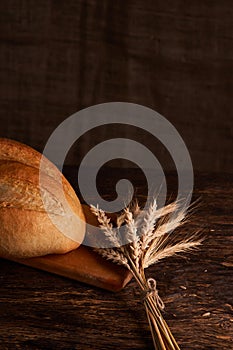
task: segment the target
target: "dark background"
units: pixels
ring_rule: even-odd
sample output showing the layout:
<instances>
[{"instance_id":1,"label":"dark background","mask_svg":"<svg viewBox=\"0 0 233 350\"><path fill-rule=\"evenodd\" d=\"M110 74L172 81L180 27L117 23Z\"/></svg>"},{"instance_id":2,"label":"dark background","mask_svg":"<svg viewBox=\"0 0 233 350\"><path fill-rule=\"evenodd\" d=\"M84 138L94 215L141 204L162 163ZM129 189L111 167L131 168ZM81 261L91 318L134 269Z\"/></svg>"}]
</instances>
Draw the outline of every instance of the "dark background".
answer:
<instances>
[{"instance_id":1,"label":"dark background","mask_svg":"<svg viewBox=\"0 0 233 350\"><path fill-rule=\"evenodd\" d=\"M233 118L232 114L233 62L233 8L231 0L208 0L186 1L182 0L132 1L89 1L73 0L68 1L38 0L0 0L0 119L1 123L0 136L12 138L28 144L41 151L50 135L60 122L78 110L99 103L114 101L123 101L141 104L156 110L170 121L177 129L182 136L190 152L195 170L219 172L233 172ZM108 129L88 134L80 140L78 147L78 157L82 157L92 144L100 142L100 136L104 138L116 136L113 129ZM165 149L156 146L158 159L164 159L164 168L170 168ZM132 133L137 139L137 130L126 130L119 131L127 137ZM75 164L77 160L72 154L69 159L71 164ZM146 135L139 140L151 143Z\"/></svg>"}]
</instances>

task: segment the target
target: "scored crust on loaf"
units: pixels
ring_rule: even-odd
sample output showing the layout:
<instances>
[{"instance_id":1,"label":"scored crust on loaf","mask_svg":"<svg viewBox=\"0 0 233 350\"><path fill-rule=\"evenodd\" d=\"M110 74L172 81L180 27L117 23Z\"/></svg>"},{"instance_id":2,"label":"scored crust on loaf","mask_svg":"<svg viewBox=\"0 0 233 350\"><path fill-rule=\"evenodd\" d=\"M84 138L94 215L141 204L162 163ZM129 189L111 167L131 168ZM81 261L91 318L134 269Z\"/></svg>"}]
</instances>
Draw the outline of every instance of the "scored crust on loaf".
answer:
<instances>
[{"instance_id":1,"label":"scored crust on loaf","mask_svg":"<svg viewBox=\"0 0 233 350\"><path fill-rule=\"evenodd\" d=\"M44 163L43 171L39 174L40 161L42 155L26 145L21 144L12 140L0 139L0 257L14 257L16 258L38 256L57 253L65 253L78 247L81 243L84 237L85 231L85 220L81 205L73 189L69 183L55 166L51 162L46 159ZM39 185L39 175L43 177L42 188ZM59 180L62 176L63 191L59 185ZM51 218L58 224L59 225L55 225ZM46 211L43 204L46 203ZM64 201L63 190L65 195Z\"/></svg>"},{"instance_id":2,"label":"scored crust on loaf","mask_svg":"<svg viewBox=\"0 0 233 350\"><path fill-rule=\"evenodd\" d=\"M52 178L57 179L62 175L62 180L63 186L65 191L69 192L70 196L77 200L76 194L72 187L67 180L61 173L55 165L40 153L29 146L14 140L4 138L0 138L0 160L5 160L16 161L23 164L39 169L41 163L41 159L43 159L43 172Z\"/></svg>"}]
</instances>

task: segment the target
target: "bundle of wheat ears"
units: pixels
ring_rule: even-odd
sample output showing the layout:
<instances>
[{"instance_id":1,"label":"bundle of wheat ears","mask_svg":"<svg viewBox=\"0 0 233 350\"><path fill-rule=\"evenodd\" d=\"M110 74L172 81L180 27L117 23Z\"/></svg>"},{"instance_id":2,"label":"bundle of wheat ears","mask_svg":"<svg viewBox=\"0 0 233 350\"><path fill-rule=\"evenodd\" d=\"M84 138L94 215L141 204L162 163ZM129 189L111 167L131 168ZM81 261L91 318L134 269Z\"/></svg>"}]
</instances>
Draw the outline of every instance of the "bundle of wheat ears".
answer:
<instances>
[{"instance_id":1,"label":"bundle of wheat ears","mask_svg":"<svg viewBox=\"0 0 233 350\"><path fill-rule=\"evenodd\" d=\"M177 227L184 223L186 214L185 210L180 208L178 202L174 202L158 209L156 199L145 209L141 210L137 203L134 204L124 209L117 219L117 225L114 226L107 214L97 206L91 206L92 211L98 219L99 225L109 243L110 248L96 248L95 250L105 258L122 265L129 269L137 282L144 295L143 300L152 336L155 349L170 350L175 350L180 349L163 317L161 312L164 307L164 304L157 291L155 279L151 278L147 279L145 275L145 269L150 266L167 257L195 248L201 244L201 239L195 234L177 241L177 237L174 231Z\"/></svg>"}]
</instances>

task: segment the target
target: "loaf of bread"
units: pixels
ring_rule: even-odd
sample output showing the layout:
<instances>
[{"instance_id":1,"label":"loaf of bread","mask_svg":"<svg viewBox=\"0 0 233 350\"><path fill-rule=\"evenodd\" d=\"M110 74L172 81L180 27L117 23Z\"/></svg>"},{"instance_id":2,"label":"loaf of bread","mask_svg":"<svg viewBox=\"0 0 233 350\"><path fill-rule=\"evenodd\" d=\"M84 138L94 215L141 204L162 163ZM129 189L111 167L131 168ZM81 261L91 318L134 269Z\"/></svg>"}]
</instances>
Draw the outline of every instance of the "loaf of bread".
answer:
<instances>
[{"instance_id":1,"label":"loaf of bread","mask_svg":"<svg viewBox=\"0 0 233 350\"><path fill-rule=\"evenodd\" d=\"M85 233L85 220L81 205L72 187L55 165L39 153L30 147L15 141L6 139L0 139L0 257L11 258L22 258L65 253L77 248L82 243ZM42 168L40 168L42 156L43 158ZM42 177L43 181L39 182Z\"/></svg>"}]
</instances>

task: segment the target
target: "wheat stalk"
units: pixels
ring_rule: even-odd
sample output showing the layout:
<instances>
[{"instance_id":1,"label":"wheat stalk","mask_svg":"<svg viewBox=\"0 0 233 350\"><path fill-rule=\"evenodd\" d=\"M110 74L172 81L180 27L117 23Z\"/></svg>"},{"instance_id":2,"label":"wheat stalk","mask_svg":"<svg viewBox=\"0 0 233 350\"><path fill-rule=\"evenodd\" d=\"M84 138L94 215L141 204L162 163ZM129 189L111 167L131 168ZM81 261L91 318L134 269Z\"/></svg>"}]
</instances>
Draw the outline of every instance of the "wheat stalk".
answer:
<instances>
[{"instance_id":1,"label":"wheat stalk","mask_svg":"<svg viewBox=\"0 0 233 350\"><path fill-rule=\"evenodd\" d=\"M135 278L138 284L145 296L143 300L145 306L155 348L159 350L179 350L179 347L175 340L160 311L164 305L158 294L156 287L156 280L146 278L144 269L163 259L185 251L189 251L197 247L201 244L201 240L194 235L177 242L175 237L174 230L185 222L185 211L179 208L179 203L175 202L158 209L156 200L153 200L148 209L141 210L137 203L131 207L127 207L117 218L117 228L115 229L104 211L97 207L91 206L91 210L96 216L102 230L111 245L115 245L111 248L94 249L105 258L122 265L129 269ZM120 229L124 228L125 240L128 244L121 247Z\"/></svg>"},{"instance_id":2,"label":"wheat stalk","mask_svg":"<svg viewBox=\"0 0 233 350\"><path fill-rule=\"evenodd\" d=\"M135 263L137 269L139 270L139 261L141 250L141 244L140 239L137 233L137 226L134 218L133 217L133 213L128 209L130 208L126 208L124 212L125 216L126 235L127 237L126 238L129 243L129 253L131 257Z\"/></svg>"},{"instance_id":3,"label":"wheat stalk","mask_svg":"<svg viewBox=\"0 0 233 350\"><path fill-rule=\"evenodd\" d=\"M105 235L105 236L114 247L120 247L121 245L121 243L118 235L116 229L114 229L110 218L108 218L105 212L97 206L96 207L92 205L91 204L90 208L92 212L97 218L99 223L99 227L101 228Z\"/></svg>"},{"instance_id":4,"label":"wheat stalk","mask_svg":"<svg viewBox=\"0 0 233 350\"><path fill-rule=\"evenodd\" d=\"M129 265L128 264L128 260L124 255L122 252L114 250L115 249L109 248L99 248L94 250L96 251L100 254L105 258L108 260L110 260L119 265L122 265L129 269L130 269Z\"/></svg>"},{"instance_id":5,"label":"wheat stalk","mask_svg":"<svg viewBox=\"0 0 233 350\"><path fill-rule=\"evenodd\" d=\"M145 268L147 268L152 265L165 258L171 257L172 256L178 253L183 253L183 252L191 250L199 246L202 243L199 241L190 241L188 240L183 242L168 246L162 249L157 251L156 254L152 254L147 258L145 258L143 266Z\"/></svg>"}]
</instances>

